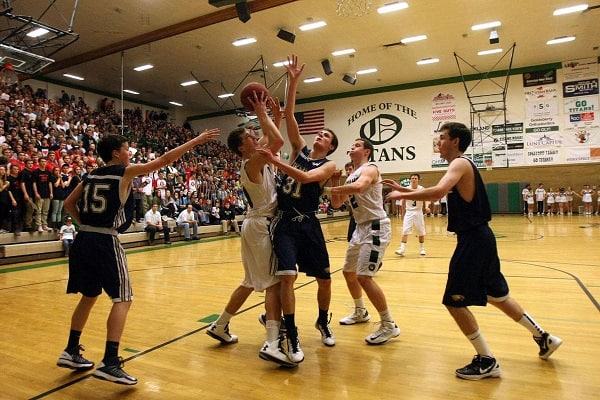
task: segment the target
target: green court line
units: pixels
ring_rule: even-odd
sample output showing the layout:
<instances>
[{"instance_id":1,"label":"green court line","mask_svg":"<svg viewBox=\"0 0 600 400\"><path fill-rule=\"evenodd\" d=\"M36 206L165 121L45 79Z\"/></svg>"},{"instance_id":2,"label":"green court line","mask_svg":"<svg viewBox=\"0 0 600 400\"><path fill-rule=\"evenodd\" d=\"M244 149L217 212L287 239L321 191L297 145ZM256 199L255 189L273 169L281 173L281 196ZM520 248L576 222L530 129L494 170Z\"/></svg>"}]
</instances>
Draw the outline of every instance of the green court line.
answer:
<instances>
[{"instance_id":1,"label":"green court line","mask_svg":"<svg viewBox=\"0 0 600 400\"><path fill-rule=\"evenodd\" d=\"M217 320L219 316L219 314L212 314L198 320L198 322L207 323L211 323Z\"/></svg>"}]
</instances>

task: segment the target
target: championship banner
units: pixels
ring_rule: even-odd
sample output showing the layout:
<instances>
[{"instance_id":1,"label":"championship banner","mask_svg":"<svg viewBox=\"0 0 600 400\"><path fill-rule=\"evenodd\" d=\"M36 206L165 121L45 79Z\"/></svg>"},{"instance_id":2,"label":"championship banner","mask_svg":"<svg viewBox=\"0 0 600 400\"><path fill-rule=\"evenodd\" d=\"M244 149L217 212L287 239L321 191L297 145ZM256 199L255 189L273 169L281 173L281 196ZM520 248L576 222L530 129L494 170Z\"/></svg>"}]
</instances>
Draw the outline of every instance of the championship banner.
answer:
<instances>
[{"instance_id":1,"label":"championship banner","mask_svg":"<svg viewBox=\"0 0 600 400\"><path fill-rule=\"evenodd\" d=\"M564 149L565 153L565 163L582 163L589 162L591 158L591 153L589 147L567 147Z\"/></svg>"},{"instance_id":2,"label":"championship banner","mask_svg":"<svg viewBox=\"0 0 600 400\"><path fill-rule=\"evenodd\" d=\"M552 84L556 83L556 70L552 69L553 70L536 71L523 74L523 87L529 87L548 84Z\"/></svg>"},{"instance_id":3,"label":"championship banner","mask_svg":"<svg viewBox=\"0 0 600 400\"><path fill-rule=\"evenodd\" d=\"M563 62L562 69L563 81L570 81L593 78L598 78L598 59L595 57L567 61Z\"/></svg>"},{"instance_id":4,"label":"championship banner","mask_svg":"<svg viewBox=\"0 0 600 400\"><path fill-rule=\"evenodd\" d=\"M555 164L560 163L560 149L556 148L541 148L539 149L528 149L526 152L526 161L528 165L538 166L539 165Z\"/></svg>"}]
</instances>

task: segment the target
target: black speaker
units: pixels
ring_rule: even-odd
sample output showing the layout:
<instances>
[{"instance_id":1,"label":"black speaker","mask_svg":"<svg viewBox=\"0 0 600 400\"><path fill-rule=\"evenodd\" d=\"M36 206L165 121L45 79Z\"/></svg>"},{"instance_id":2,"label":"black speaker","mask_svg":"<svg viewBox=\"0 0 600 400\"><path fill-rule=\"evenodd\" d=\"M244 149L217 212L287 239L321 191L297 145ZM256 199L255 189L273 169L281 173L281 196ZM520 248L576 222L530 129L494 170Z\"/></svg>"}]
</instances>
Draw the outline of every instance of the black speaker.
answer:
<instances>
[{"instance_id":1,"label":"black speaker","mask_svg":"<svg viewBox=\"0 0 600 400\"><path fill-rule=\"evenodd\" d=\"M244 23L248 22L251 18L250 11L247 1L244 1L236 3L236 9L238 16L239 19Z\"/></svg>"},{"instance_id":2,"label":"black speaker","mask_svg":"<svg viewBox=\"0 0 600 400\"><path fill-rule=\"evenodd\" d=\"M353 76L348 74L344 74L342 80L352 85L355 85L357 80L356 76Z\"/></svg>"},{"instance_id":3,"label":"black speaker","mask_svg":"<svg viewBox=\"0 0 600 400\"><path fill-rule=\"evenodd\" d=\"M325 74L328 75L332 74L333 72L330 61L327 59L325 59L321 61L322 66Z\"/></svg>"},{"instance_id":4,"label":"black speaker","mask_svg":"<svg viewBox=\"0 0 600 400\"><path fill-rule=\"evenodd\" d=\"M296 35L290 32L283 29L280 29L278 32L277 37L281 39L290 43L294 43L295 41Z\"/></svg>"}]
</instances>

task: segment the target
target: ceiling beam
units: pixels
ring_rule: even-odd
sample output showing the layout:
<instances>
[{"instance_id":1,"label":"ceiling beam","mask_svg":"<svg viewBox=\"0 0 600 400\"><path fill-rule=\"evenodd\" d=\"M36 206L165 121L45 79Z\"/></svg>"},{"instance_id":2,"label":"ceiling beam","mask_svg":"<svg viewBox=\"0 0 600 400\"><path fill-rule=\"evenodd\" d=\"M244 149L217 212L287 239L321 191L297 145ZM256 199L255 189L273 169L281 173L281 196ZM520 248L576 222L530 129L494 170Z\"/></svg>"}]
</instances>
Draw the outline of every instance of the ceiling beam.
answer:
<instances>
[{"instance_id":1,"label":"ceiling beam","mask_svg":"<svg viewBox=\"0 0 600 400\"><path fill-rule=\"evenodd\" d=\"M123 51L201 28L238 18L235 7L230 7L168 26L105 46L53 63L40 72L46 74L57 71ZM298 0L255 0L248 3L251 12L258 12L297 1Z\"/></svg>"}]
</instances>

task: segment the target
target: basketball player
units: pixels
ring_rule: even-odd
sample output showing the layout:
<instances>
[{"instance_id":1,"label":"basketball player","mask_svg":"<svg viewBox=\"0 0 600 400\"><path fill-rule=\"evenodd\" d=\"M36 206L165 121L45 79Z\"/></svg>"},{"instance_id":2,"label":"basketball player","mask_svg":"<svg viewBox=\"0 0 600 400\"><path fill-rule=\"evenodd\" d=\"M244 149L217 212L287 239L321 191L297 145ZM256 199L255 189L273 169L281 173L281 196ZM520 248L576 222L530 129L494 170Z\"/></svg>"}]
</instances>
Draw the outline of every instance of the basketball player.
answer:
<instances>
[{"instance_id":1,"label":"basketball player","mask_svg":"<svg viewBox=\"0 0 600 400\"><path fill-rule=\"evenodd\" d=\"M380 174L376 165L368 162L369 157L373 152L373 146L371 142L365 139L355 139L349 154L354 165L354 171L347 179L345 185L325 189L332 194L332 204L335 209L350 196L349 201L353 210L357 225L347 249L343 272L349 291L355 301L355 312L341 321L342 325L348 325L368 321L370 317L362 299L362 289L380 314L381 321L379 329L367 336L364 340L369 344L383 344L400 335L400 330L394 321L389 310L384 293L377 283L373 279L380 267L385 251L391 239L391 230L390 221L383 207L382 186Z\"/></svg>"},{"instance_id":2,"label":"basketball player","mask_svg":"<svg viewBox=\"0 0 600 400\"><path fill-rule=\"evenodd\" d=\"M304 354L300 345L295 319L295 306L294 283L299 271L316 278L318 286L317 296L319 312L315 327L320 331L322 343L328 346L335 346L335 339L329 325L328 315L331 296L331 283L329 258L320 224L316 216L323 185L329 180L336 170L335 162L325 158L336 150L338 143L336 135L330 129L322 129L315 137L311 151L300 134L298 125L294 115L294 108L297 88L304 64L300 67L296 56L290 56L287 68L290 81L285 112L287 133L292 149L290 158L292 165L284 163L267 150L260 150L265 157L279 169L277 193L279 211L272 225L272 233L274 250L278 260L278 268L276 274L281 278L281 299L290 357L293 362L303 362Z\"/></svg>"},{"instance_id":3,"label":"basketball player","mask_svg":"<svg viewBox=\"0 0 600 400\"><path fill-rule=\"evenodd\" d=\"M501 272L494 235L488 225L491 218L490 206L484 184L474 163L462 155L472 141L471 131L462 123L445 123L440 130L440 155L449 162L448 170L437 185L419 191L403 188L392 181L383 181L395 189L387 199L425 200L439 197L448 192L448 230L457 232L457 247L451 260L446 290L442 301L462 331L470 341L477 353L470 364L456 370L456 375L461 378L475 380L490 377L499 377L501 373L500 367L479 329L476 319L467 306L485 306L488 301L498 308L533 334L533 338L539 347L539 357L546 360L562 343L561 339L551 335L540 327L509 294L507 282Z\"/></svg>"},{"instance_id":4,"label":"basketball player","mask_svg":"<svg viewBox=\"0 0 600 400\"><path fill-rule=\"evenodd\" d=\"M237 128L228 135L228 146L230 150L241 156L240 181L249 204L249 208L242 226L241 237L241 250L245 276L239 287L234 290L226 307L217 320L211 324L205 333L225 344L237 343L238 337L229 333L229 322L253 291L260 292L266 291L265 301L267 338L258 355L262 358L289 367L296 366L280 348L279 327L281 312L279 297L280 286L278 278L271 274L272 244L269 232L269 227L277 208L275 177L272 167L255 151L260 146L276 153L283 145L283 139L279 131L267 113L267 98L261 95L257 97L255 92L255 98L250 100L253 106L264 135L259 141L253 130L245 128ZM269 104L274 114L280 112L278 103L269 98Z\"/></svg>"},{"instance_id":5,"label":"basketball player","mask_svg":"<svg viewBox=\"0 0 600 400\"><path fill-rule=\"evenodd\" d=\"M424 201L403 201L403 206L405 210L405 213L403 221L403 234L400 246L395 252L397 255L404 256L405 254L408 235L411 231L414 225L417 231L420 245L420 255L425 257L426 253L424 243L426 233L423 210L424 205ZM420 174L412 174L410 177L410 187L414 190L423 190L424 188L419 184L420 178ZM428 213L429 211L429 202L426 202L425 206Z\"/></svg>"},{"instance_id":6,"label":"basketball player","mask_svg":"<svg viewBox=\"0 0 600 400\"><path fill-rule=\"evenodd\" d=\"M353 212L351 206L352 205L349 205L348 210L349 210L350 218L347 234L347 241L350 242L353 233L356 227L356 222L353 216ZM351 175L354 170L354 166L353 166L352 162L348 162L344 166L347 178Z\"/></svg>"},{"instance_id":7,"label":"basketball player","mask_svg":"<svg viewBox=\"0 0 600 400\"><path fill-rule=\"evenodd\" d=\"M173 163L185 153L196 146L218 138L219 129L205 131L195 138L146 164L129 164L129 146L126 138L119 135L109 135L100 140L97 149L100 156L107 164L91 172L84 179L65 200L65 209L79 224L79 233L72 244L69 262L69 270L68 293L81 293L82 296L72 316L68 343L57 362L57 366L79 370L92 368L95 364L81 356L82 347L79 343L80 336L93 306L103 290L109 295L113 303L107 322L107 338L104 357L93 374L94 377L126 385L134 385L138 380L124 371L122 367L122 361L118 354L119 341L123 331L127 314L132 302L132 293L125 254L116 234L131 223L133 213L127 216L126 203L134 204L131 194L132 179L137 176L144 175Z\"/></svg>"}]
</instances>

